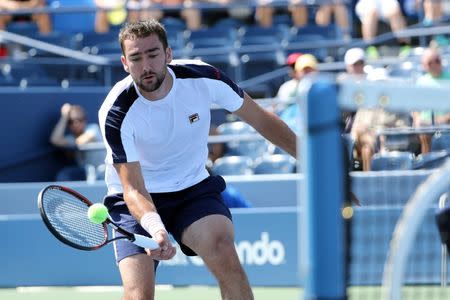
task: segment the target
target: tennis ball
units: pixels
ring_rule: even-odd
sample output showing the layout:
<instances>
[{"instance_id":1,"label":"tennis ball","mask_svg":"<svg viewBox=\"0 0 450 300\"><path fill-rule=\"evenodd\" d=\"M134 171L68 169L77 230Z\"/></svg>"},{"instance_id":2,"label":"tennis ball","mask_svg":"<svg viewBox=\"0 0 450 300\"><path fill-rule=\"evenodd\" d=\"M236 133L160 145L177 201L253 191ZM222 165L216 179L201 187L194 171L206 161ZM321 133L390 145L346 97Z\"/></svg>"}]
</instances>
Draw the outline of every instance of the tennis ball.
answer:
<instances>
[{"instance_id":1,"label":"tennis ball","mask_svg":"<svg viewBox=\"0 0 450 300\"><path fill-rule=\"evenodd\" d=\"M107 207L100 203L96 203L92 205L91 205L88 210L88 217L90 221L96 224L98 224L102 223L107 219L108 215L108 211Z\"/></svg>"}]
</instances>

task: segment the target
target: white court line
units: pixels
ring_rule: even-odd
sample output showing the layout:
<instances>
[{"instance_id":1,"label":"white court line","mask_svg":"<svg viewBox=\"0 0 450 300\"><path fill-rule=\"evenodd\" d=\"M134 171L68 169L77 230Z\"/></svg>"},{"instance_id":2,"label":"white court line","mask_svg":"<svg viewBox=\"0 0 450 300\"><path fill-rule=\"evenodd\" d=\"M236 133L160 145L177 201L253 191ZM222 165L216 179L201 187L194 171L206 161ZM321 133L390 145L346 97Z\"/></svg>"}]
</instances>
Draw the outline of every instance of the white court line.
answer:
<instances>
[{"instance_id":1,"label":"white court line","mask_svg":"<svg viewBox=\"0 0 450 300\"><path fill-rule=\"evenodd\" d=\"M62 289L72 289L78 292L85 293L94 293L117 292L123 292L123 286L79 286L71 287L63 286L65 287L59 286L31 286L29 287L17 287L16 290L19 293L46 293L53 290ZM159 284L161 285L156 285L155 289L163 291L169 291L174 289L174 286L165 284Z\"/></svg>"}]
</instances>

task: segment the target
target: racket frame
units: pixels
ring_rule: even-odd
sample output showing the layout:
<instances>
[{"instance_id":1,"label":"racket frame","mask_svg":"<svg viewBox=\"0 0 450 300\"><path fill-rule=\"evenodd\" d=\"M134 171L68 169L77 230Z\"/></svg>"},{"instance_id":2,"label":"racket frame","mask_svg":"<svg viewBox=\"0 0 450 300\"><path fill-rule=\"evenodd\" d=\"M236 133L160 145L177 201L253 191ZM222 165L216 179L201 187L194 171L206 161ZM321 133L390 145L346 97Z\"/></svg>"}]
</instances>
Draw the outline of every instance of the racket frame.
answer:
<instances>
[{"instance_id":1,"label":"racket frame","mask_svg":"<svg viewBox=\"0 0 450 300\"><path fill-rule=\"evenodd\" d=\"M82 246L71 241L62 236L53 226L47 216L45 210L43 206L43 197L46 191L50 189L57 189L72 195L85 204L89 207L94 204L85 197L79 193L67 187L62 186L58 185L49 185L40 191L38 198L38 205L41 217L43 219L44 223L48 229L58 240L67 245L80 250L91 251L96 250L116 240L121 239L127 239L132 242L136 241L134 235L123 229L113 222L108 218L102 223L104 231L104 239L103 243L93 247ZM109 225L119 233L123 234L123 236L116 237L108 240L108 232L107 225Z\"/></svg>"}]
</instances>

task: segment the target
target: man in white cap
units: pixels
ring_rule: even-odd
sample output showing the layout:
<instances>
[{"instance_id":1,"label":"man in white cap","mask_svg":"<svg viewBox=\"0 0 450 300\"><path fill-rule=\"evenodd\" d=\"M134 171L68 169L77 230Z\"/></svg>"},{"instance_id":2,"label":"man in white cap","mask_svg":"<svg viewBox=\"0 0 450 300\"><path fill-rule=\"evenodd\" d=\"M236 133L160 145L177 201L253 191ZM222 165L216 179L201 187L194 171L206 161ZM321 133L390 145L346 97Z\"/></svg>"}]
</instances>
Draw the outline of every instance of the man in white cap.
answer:
<instances>
[{"instance_id":1,"label":"man in white cap","mask_svg":"<svg viewBox=\"0 0 450 300\"><path fill-rule=\"evenodd\" d=\"M346 70L348 74L357 75L365 75L364 68L366 59L364 50L360 48L352 48L347 50L344 57L344 61L346 66Z\"/></svg>"}]
</instances>

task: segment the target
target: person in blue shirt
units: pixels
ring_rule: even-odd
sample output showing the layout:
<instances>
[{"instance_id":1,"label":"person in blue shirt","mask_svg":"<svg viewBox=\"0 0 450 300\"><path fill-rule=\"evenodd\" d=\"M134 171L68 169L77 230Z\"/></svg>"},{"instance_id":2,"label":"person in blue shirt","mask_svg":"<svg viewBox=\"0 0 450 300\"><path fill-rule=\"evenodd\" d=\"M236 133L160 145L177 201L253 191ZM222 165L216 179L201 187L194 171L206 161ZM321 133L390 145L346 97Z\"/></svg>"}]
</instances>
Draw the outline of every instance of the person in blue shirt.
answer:
<instances>
[{"instance_id":1,"label":"person in blue shirt","mask_svg":"<svg viewBox=\"0 0 450 300\"><path fill-rule=\"evenodd\" d=\"M50 136L50 143L55 146L63 150L68 158L73 161L76 155L77 147L83 145L94 142L98 142L102 141L101 133L98 125L94 123L88 124L85 110L79 105L73 105L66 102L61 108L61 115ZM74 162L62 168L56 176L56 181L75 181L86 180L86 172L84 166L78 164Z\"/></svg>"},{"instance_id":2,"label":"person in blue shirt","mask_svg":"<svg viewBox=\"0 0 450 300\"><path fill-rule=\"evenodd\" d=\"M229 184L228 183L225 189L221 194L222 197L226 205L230 208L245 208L252 207L252 206L235 187Z\"/></svg>"}]
</instances>

